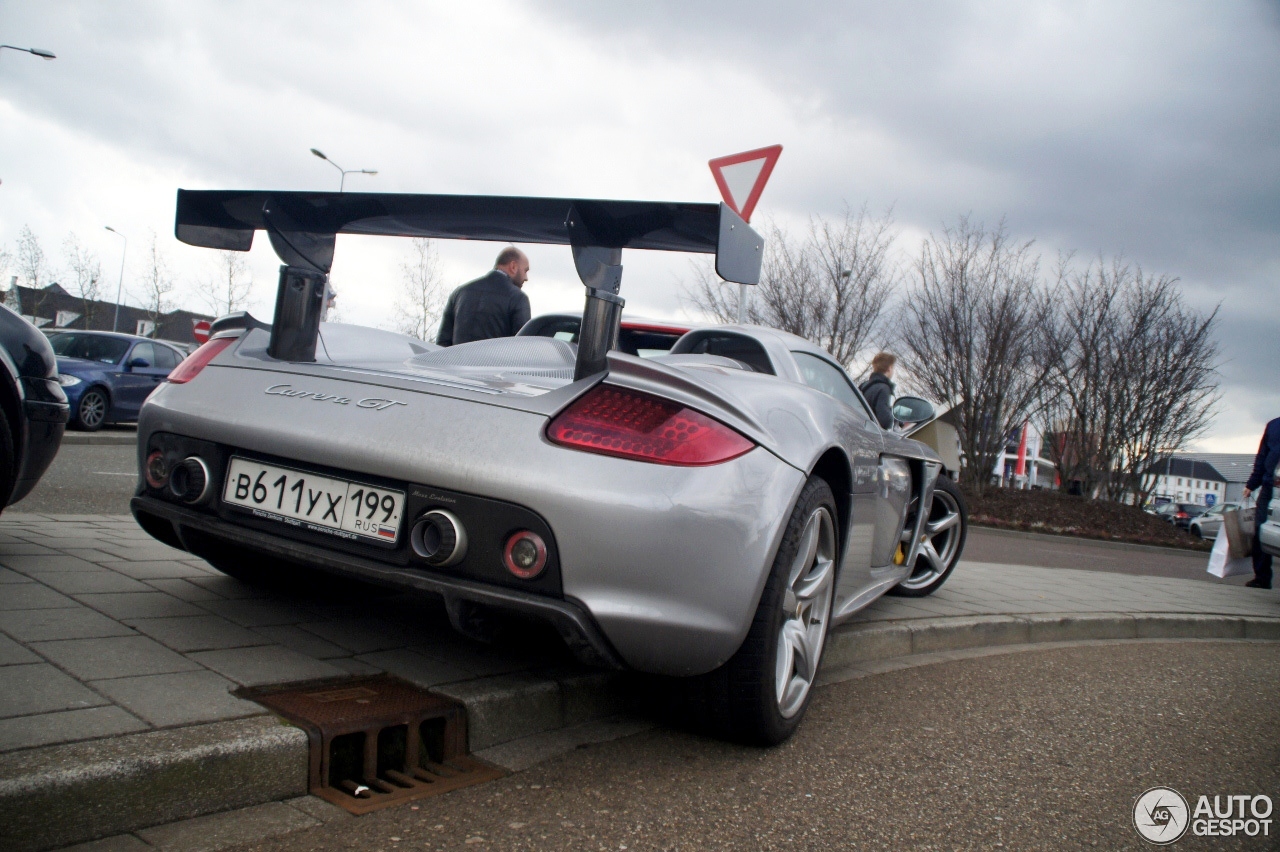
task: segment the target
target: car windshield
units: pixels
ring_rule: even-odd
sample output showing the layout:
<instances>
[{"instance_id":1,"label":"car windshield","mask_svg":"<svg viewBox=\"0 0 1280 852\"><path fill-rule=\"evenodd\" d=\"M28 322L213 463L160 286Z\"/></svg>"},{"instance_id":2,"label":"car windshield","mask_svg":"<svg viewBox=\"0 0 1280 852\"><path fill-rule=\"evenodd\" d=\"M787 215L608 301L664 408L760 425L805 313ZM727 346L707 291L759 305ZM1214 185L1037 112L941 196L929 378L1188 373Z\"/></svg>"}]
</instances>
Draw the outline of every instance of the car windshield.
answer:
<instances>
[{"instance_id":1,"label":"car windshield","mask_svg":"<svg viewBox=\"0 0 1280 852\"><path fill-rule=\"evenodd\" d=\"M118 364L129 348L129 340L102 335L65 333L53 337L50 341L56 355L64 357L77 358L111 364Z\"/></svg>"}]
</instances>

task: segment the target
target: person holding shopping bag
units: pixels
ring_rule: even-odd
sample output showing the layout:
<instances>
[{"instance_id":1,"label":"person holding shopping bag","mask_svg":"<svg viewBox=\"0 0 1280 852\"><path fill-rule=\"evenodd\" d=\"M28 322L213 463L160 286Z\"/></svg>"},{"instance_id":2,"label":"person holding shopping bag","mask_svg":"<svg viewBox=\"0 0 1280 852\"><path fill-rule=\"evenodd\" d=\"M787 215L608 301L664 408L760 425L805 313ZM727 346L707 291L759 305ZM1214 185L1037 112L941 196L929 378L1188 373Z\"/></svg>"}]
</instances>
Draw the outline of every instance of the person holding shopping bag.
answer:
<instances>
[{"instance_id":1,"label":"person holding shopping bag","mask_svg":"<svg viewBox=\"0 0 1280 852\"><path fill-rule=\"evenodd\" d=\"M1266 426L1252 472L1242 493L1247 499L1254 490L1258 493L1255 511L1255 526L1252 550L1252 559L1255 578L1244 585L1249 587L1268 589L1272 588L1272 557L1262 551L1260 541L1261 526L1266 522L1280 464L1280 417L1269 422Z\"/></svg>"}]
</instances>

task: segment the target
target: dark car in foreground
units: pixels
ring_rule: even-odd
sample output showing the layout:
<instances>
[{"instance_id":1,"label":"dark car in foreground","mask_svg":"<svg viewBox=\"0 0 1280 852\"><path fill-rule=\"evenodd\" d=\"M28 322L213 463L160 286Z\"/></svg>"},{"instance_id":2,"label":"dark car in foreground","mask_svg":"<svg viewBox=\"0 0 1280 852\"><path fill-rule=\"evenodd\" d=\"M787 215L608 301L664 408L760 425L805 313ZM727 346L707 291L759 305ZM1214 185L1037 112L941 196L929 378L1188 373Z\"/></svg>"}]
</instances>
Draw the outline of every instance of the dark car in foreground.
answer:
<instances>
[{"instance_id":1,"label":"dark car in foreground","mask_svg":"<svg viewBox=\"0 0 1280 852\"><path fill-rule=\"evenodd\" d=\"M136 420L143 401L185 357L186 353L164 342L124 334L88 331L70 331L51 336L50 342L57 357L57 374L70 406L72 427L94 432L107 423Z\"/></svg>"},{"instance_id":2,"label":"dark car in foreground","mask_svg":"<svg viewBox=\"0 0 1280 852\"><path fill-rule=\"evenodd\" d=\"M48 340L39 330L7 307L0 306L0 414L0 498L0 509L21 500L33 489L57 453L68 417L67 401L57 377L55 356Z\"/></svg>"}]
</instances>

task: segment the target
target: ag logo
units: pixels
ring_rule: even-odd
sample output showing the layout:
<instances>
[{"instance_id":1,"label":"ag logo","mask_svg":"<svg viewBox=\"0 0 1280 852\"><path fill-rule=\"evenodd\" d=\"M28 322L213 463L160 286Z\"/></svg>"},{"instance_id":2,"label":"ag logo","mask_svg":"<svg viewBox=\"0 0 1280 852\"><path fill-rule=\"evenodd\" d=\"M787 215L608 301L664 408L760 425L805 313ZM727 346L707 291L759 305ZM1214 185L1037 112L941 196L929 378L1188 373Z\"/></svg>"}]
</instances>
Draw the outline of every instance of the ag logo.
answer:
<instances>
[{"instance_id":1,"label":"ag logo","mask_svg":"<svg viewBox=\"0 0 1280 852\"><path fill-rule=\"evenodd\" d=\"M1167 787L1153 787L1141 794L1135 801L1133 813L1133 822L1139 834L1146 840L1159 845L1170 844L1180 839L1188 828L1190 815L1187 801L1176 791Z\"/></svg>"}]
</instances>

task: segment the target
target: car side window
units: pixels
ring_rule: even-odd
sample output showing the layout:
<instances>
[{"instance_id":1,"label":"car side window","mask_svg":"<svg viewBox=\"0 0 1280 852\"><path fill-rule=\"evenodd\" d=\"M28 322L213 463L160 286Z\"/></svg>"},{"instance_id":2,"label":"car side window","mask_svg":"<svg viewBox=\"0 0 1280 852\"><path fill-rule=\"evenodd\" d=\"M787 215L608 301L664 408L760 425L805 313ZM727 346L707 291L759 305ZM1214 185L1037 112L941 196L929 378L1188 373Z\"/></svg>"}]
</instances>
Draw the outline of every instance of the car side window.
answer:
<instances>
[{"instance_id":1,"label":"car side window","mask_svg":"<svg viewBox=\"0 0 1280 852\"><path fill-rule=\"evenodd\" d=\"M133 349L129 356L129 361L131 362L137 359L142 359L147 361L152 367L156 366L156 359L153 344L144 342L136 345Z\"/></svg>"},{"instance_id":2,"label":"car side window","mask_svg":"<svg viewBox=\"0 0 1280 852\"><path fill-rule=\"evenodd\" d=\"M153 367L166 370L171 370L175 368L180 360L177 352L167 346L159 345L152 345L157 359L153 363Z\"/></svg>"},{"instance_id":3,"label":"car side window","mask_svg":"<svg viewBox=\"0 0 1280 852\"><path fill-rule=\"evenodd\" d=\"M869 410L843 371L834 365L820 358L804 352L792 352L805 384L838 399L866 416L871 417Z\"/></svg>"}]
</instances>

